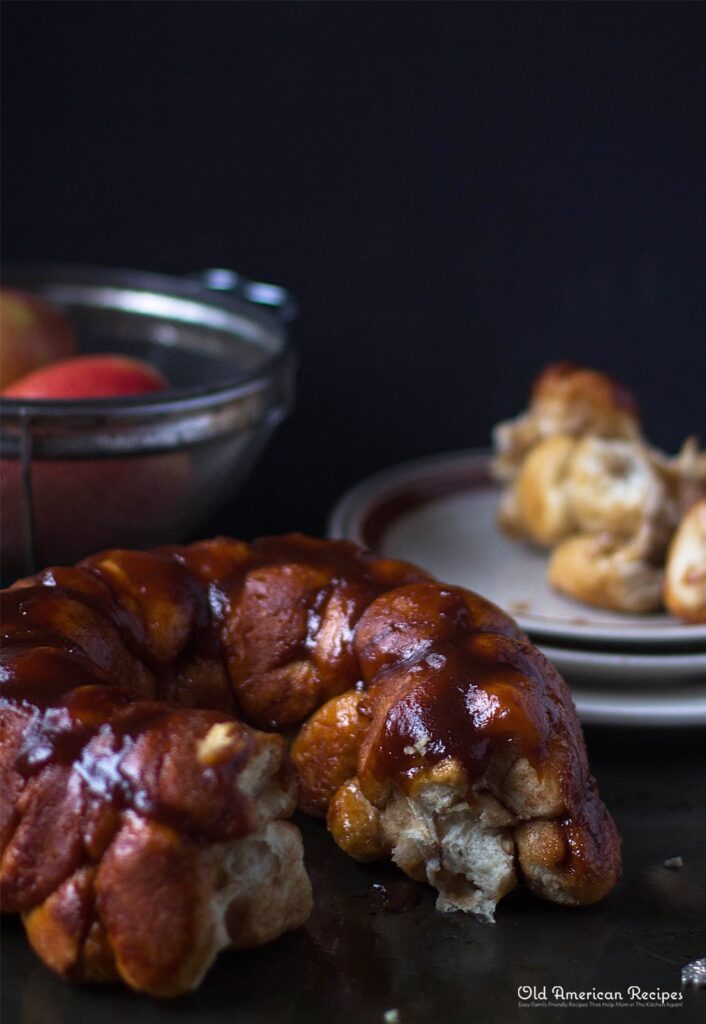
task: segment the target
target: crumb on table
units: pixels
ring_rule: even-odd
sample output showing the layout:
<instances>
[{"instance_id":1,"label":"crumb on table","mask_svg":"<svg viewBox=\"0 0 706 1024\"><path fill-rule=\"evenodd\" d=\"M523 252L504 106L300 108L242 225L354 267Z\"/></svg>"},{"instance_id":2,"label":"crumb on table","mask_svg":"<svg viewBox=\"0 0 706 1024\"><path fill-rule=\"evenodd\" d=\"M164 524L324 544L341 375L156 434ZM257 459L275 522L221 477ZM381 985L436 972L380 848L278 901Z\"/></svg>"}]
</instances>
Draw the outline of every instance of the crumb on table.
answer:
<instances>
[{"instance_id":1,"label":"crumb on table","mask_svg":"<svg viewBox=\"0 0 706 1024\"><path fill-rule=\"evenodd\" d=\"M664 867L669 869L676 870L680 870L683 866L683 858L680 856L674 856L676 857L669 858L664 861Z\"/></svg>"}]
</instances>

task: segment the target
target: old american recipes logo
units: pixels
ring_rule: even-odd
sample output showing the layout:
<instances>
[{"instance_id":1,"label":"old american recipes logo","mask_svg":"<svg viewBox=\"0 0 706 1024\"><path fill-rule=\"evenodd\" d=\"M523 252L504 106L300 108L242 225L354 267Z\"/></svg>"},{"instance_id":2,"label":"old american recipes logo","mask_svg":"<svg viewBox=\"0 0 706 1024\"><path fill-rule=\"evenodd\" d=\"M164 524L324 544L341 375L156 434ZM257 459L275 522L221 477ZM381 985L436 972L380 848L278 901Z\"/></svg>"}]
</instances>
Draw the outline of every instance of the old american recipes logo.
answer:
<instances>
[{"instance_id":1,"label":"old american recipes logo","mask_svg":"<svg viewBox=\"0 0 706 1024\"><path fill-rule=\"evenodd\" d=\"M517 990L519 1006L523 1008L551 1007L600 1008L620 1008L640 1006L657 1006L665 1008L677 1008L683 1006L683 994L679 991L671 991L658 988L647 990L639 985L630 985L623 989L607 990L596 989L572 990L560 985L549 986L529 985L520 985Z\"/></svg>"}]
</instances>

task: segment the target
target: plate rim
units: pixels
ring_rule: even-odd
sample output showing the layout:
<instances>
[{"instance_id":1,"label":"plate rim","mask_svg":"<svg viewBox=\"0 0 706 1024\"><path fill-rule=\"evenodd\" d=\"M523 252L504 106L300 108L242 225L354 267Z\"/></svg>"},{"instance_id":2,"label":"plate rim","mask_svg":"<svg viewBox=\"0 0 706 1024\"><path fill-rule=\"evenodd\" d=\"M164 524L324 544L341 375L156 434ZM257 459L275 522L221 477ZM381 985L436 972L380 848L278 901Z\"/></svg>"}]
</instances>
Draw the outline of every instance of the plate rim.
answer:
<instances>
[{"instance_id":1,"label":"plate rim","mask_svg":"<svg viewBox=\"0 0 706 1024\"><path fill-rule=\"evenodd\" d=\"M632 667L657 670L662 668L668 671L676 666L683 669L706 669L706 650L677 653L649 653L641 651L585 649L540 642L536 644L550 660L556 655L569 659L574 657L590 667L591 664L609 669L614 663L616 668L627 660L632 663Z\"/></svg>"},{"instance_id":2,"label":"plate rim","mask_svg":"<svg viewBox=\"0 0 706 1024\"><path fill-rule=\"evenodd\" d=\"M648 703L644 703L632 692L596 691L584 688L580 685L570 686L571 696L582 723L616 727L624 725L642 727L694 727L706 725L706 691L702 690L698 696L681 695L681 701L678 696L652 697Z\"/></svg>"},{"instance_id":3,"label":"plate rim","mask_svg":"<svg viewBox=\"0 0 706 1024\"><path fill-rule=\"evenodd\" d=\"M334 504L327 518L326 533L329 538L343 538L374 549L379 537L373 535L372 542L364 527L371 514L369 506L377 499L373 512L403 497L410 484L422 475L432 478L446 475L447 484L429 488L430 499L458 493L448 478L468 479L468 470L473 470L492 486L488 470L493 451L485 446L423 456L389 466L364 477L344 492ZM679 644L706 649L706 625L681 623L673 620L658 628L652 618L643 625L602 622L577 631L575 624L564 623L539 615L528 616L510 611L520 626L536 642L569 641L588 649L605 644L617 651L627 648L635 652L641 644L648 651L673 648ZM581 605L577 603L577 614L581 613ZM415 500L414 505L425 504Z\"/></svg>"}]
</instances>

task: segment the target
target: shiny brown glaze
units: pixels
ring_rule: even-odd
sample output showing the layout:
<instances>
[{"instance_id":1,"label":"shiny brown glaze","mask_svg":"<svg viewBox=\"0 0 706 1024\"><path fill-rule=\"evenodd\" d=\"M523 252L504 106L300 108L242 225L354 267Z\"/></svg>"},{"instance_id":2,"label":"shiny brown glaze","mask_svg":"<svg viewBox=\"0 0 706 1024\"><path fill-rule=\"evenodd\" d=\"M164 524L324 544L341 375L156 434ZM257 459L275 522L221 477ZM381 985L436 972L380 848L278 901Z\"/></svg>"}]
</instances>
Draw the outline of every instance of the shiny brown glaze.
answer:
<instances>
[{"instance_id":1,"label":"shiny brown glaze","mask_svg":"<svg viewBox=\"0 0 706 1024\"><path fill-rule=\"evenodd\" d=\"M532 687L531 678L538 671L534 657L536 651L527 645L515 622L486 600L461 589L428 583L404 587L382 597L370 608L359 627L357 639L364 679L369 689L374 722L363 744L364 769L380 780L390 779L403 787L420 771L451 758L463 767L471 783L485 772L493 743L507 740L518 746L537 765L547 754L547 738L554 718L551 698L540 687ZM533 689L540 690L538 701Z\"/></svg>"},{"instance_id":2,"label":"shiny brown glaze","mask_svg":"<svg viewBox=\"0 0 706 1024\"><path fill-rule=\"evenodd\" d=\"M580 731L565 684L506 614L474 593L432 581L425 572L400 561L376 558L351 544L290 535L247 544L225 538L150 552L106 551L74 567L49 569L1 593L2 651L0 669L1 781L7 796L0 820L3 848L0 881L4 909L32 914L40 953L63 891L75 907L94 906L106 873L96 869L132 835L150 834L187 864L194 848L248 834L258 827L258 803L239 788L239 780L267 739L283 748L280 737L263 737L250 727L297 733L292 753L300 775L303 810L324 816L331 798L356 776L361 786L349 794L365 820L391 785L407 792L437 766L453 763L462 773L470 795L501 751L522 755L538 774L553 771L561 796L555 829L548 838L528 832L526 846L558 864L560 846L569 871L599 874L606 845L611 885L619 862L613 825L593 790ZM226 755L199 760L199 744L217 723L231 723ZM93 962L93 974L113 976L104 944ZM372 833L358 843L364 857L375 856L379 839ZM292 785L286 759L280 768L283 791ZM61 971L82 978L87 972L74 966ZM102 932L99 913L90 927Z\"/></svg>"},{"instance_id":3,"label":"shiny brown glaze","mask_svg":"<svg viewBox=\"0 0 706 1024\"><path fill-rule=\"evenodd\" d=\"M20 582L1 594L0 716L3 744L3 791L8 795L1 818L4 851L0 881L5 909L27 911L86 858L100 857L130 811L200 842L212 843L245 834L256 827L257 809L238 789L238 778L260 745L246 726L234 723L237 735L223 764L199 765L193 751L212 726L236 712L251 724L276 729L296 726L327 697L356 684L360 673L352 645L355 625L370 601L392 585L425 578L424 574L402 563L373 559L350 545L293 537L265 539L250 546L226 539L152 552L107 551L74 566L53 568ZM40 864L29 847L40 825L43 832L60 829L67 838Z\"/></svg>"}]
</instances>

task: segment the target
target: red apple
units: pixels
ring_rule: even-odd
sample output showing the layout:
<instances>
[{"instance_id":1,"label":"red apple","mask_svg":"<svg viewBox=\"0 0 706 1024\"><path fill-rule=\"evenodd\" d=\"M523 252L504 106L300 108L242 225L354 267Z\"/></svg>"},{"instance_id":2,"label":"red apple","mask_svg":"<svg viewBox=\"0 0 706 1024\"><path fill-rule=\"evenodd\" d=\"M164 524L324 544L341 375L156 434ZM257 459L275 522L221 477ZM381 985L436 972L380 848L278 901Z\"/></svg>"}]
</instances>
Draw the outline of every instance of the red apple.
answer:
<instances>
[{"instance_id":1,"label":"red apple","mask_svg":"<svg viewBox=\"0 0 706 1024\"><path fill-rule=\"evenodd\" d=\"M135 395L165 390L169 383L155 368L140 360L109 354L79 356L53 363L36 370L16 381L2 392L8 397L31 399L69 399L113 397Z\"/></svg>"},{"instance_id":2,"label":"red apple","mask_svg":"<svg viewBox=\"0 0 706 1024\"><path fill-rule=\"evenodd\" d=\"M72 561L96 549L117 545L131 546L156 545L163 538L165 525L179 522L187 510L186 502L192 485L193 472L190 456L184 451L119 459L56 461L33 460L31 476L34 502L35 544L38 563ZM30 373L7 388L2 396L32 399L97 398L136 395L163 390L169 386L163 376L147 363L115 355L90 355L57 362ZM22 571L22 559L26 546L23 511L21 466L19 461L0 461L0 497L3 513L0 523L3 570L10 574Z\"/></svg>"},{"instance_id":3,"label":"red apple","mask_svg":"<svg viewBox=\"0 0 706 1024\"><path fill-rule=\"evenodd\" d=\"M62 359L71 356L75 350L75 336L71 324L59 310L37 296L13 288L3 287L0 291L0 389L4 389L14 381L37 368L57 359Z\"/></svg>"}]
</instances>

